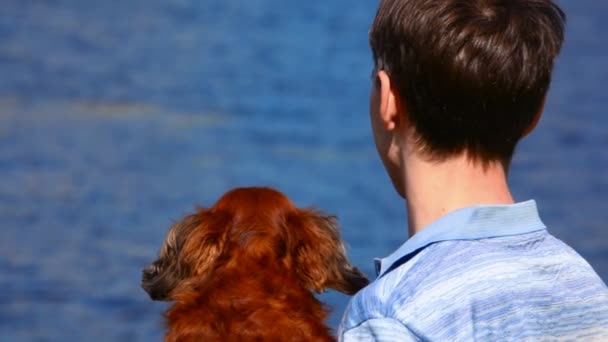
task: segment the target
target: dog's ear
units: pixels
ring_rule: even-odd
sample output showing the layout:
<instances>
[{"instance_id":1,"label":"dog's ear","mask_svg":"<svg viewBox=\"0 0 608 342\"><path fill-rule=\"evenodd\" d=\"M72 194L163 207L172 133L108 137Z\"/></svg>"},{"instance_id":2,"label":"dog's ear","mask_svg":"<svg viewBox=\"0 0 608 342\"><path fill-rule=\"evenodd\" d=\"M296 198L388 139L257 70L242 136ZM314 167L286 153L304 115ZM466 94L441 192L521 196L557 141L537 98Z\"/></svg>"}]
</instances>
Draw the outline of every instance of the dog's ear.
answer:
<instances>
[{"instance_id":1,"label":"dog's ear","mask_svg":"<svg viewBox=\"0 0 608 342\"><path fill-rule=\"evenodd\" d=\"M339 230L336 217L328 215L316 210L309 209L300 211L289 216L286 221L287 229L291 235L290 247L294 264L299 277L304 287L317 292L322 292L327 288L331 288L346 294L354 294L369 283L364 274L350 264L346 256L345 248L340 238Z\"/></svg>"},{"instance_id":2,"label":"dog's ear","mask_svg":"<svg viewBox=\"0 0 608 342\"><path fill-rule=\"evenodd\" d=\"M143 270L142 286L153 300L174 300L176 289L188 286L192 278L200 276L210 270L217 257L221 252L223 231L226 226L225 215L215 213L203 208L199 208L196 213L187 216L172 226L161 248L158 259Z\"/></svg>"},{"instance_id":3,"label":"dog's ear","mask_svg":"<svg viewBox=\"0 0 608 342\"><path fill-rule=\"evenodd\" d=\"M216 261L222 252L226 241L226 235L229 230L229 227L232 221L232 216L227 212L215 210L209 210L201 213L199 226L190 233L181 250L180 257L183 263L189 265L192 276L198 278L209 273L216 265Z\"/></svg>"}]
</instances>

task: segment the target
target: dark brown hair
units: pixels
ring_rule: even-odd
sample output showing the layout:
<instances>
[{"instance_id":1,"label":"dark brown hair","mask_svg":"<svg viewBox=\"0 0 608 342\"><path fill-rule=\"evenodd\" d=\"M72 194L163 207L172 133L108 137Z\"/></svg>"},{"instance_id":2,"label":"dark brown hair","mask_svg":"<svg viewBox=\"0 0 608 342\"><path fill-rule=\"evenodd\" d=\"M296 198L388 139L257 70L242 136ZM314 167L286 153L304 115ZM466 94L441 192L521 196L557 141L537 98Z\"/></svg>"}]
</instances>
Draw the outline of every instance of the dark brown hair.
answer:
<instances>
[{"instance_id":1,"label":"dark brown hair","mask_svg":"<svg viewBox=\"0 0 608 342\"><path fill-rule=\"evenodd\" d=\"M554 61L560 50L564 35L565 13L550 0L381 0L378 10L370 31L370 43L376 67L387 72L399 97L399 105L406 109L407 119L415 129L420 147L432 157L441 159L465 151L475 160L485 162L498 160L508 165L518 141L533 122L542 105L550 83Z\"/></svg>"}]
</instances>

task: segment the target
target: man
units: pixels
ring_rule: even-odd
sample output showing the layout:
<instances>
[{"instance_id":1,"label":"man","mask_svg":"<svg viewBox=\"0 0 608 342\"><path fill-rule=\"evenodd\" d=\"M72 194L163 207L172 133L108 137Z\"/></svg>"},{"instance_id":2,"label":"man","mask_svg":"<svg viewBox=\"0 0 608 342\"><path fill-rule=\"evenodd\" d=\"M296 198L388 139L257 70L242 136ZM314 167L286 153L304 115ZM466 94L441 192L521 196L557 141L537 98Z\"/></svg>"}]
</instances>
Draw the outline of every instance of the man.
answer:
<instances>
[{"instance_id":1,"label":"man","mask_svg":"<svg viewBox=\"0 0 608 342\"><path fill-rule=\"evenodd\" d=\"M371 122L377 150L397 192L407 200L409 240L390 256L377 262L378 279L352 298L339 330L339 339L345 341L410 341L589 340L608 340L608 289L588 263L567 245L549 234L539 217L534 200L515 204L507 183L508 168L517 142L534 128L541 114L554 62L562 45L565 15L551 0L382 0L370 31L370 43L375 62L370 103Z\"/></svg>"}]
</instances>

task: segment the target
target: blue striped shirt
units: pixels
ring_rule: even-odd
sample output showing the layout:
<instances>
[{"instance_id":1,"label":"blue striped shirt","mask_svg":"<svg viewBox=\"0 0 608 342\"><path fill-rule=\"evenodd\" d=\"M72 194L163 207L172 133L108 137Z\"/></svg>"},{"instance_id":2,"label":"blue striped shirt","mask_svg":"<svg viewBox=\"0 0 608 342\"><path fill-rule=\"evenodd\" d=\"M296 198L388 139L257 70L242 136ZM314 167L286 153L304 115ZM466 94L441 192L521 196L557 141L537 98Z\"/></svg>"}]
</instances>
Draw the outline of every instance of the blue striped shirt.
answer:
<instances>
[{"instance_id":1,"label":"blue striped shirt","mask_svg":"<svg viewBox=\"0 0 608 342\"><path fill-rule=\"evenodd\" d=\"M444 216L413 236L389 257L377 261L378 278L352 298L337 332L341 341L563 341L608 341L608 289L589 264L572 249L549 233L539 217L534 200L510 205L478 206L461 209Z\"/></svg>"}]
</instances>

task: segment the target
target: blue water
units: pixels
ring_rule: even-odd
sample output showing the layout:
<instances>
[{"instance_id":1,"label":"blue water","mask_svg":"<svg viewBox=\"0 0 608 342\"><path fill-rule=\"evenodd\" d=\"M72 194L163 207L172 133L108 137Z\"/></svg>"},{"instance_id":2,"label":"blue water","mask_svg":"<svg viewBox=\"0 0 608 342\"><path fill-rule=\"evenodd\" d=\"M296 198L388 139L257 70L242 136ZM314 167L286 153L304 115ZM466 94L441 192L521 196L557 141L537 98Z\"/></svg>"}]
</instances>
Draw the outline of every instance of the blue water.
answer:
<instances>
[{"instance_id":1,"label":"blue water","mask_svg":"<svg viewBox=\"0 0 608 342\"><path fill-rule=\"evenodd\" d=\"M79 0L0 0L0 304L0 341L160 341L163 331L161 314L167 305L150 301L139 285L141 268L154 258L169 225L198 204L211 205L225 190L241 185L269 185L282 189L300 206L313 205L339 216L352 259L372 277L372 257L386 255L406 240L405 212L375 154L368 125L367 102L371 59L367 44L367 29L375 11L376 1L180 0L83 1ZM608 94L607 2L594 0L562 1L569 18L567 42L557 66L544 117L536 131L520 145L510 177L516 199L537 199L544 220L552 232L584 255L604 280L608 280ZM332 292L321 297L335 308L330 324L335 326L348 298Z\"/></svg>"}]
</instances>

